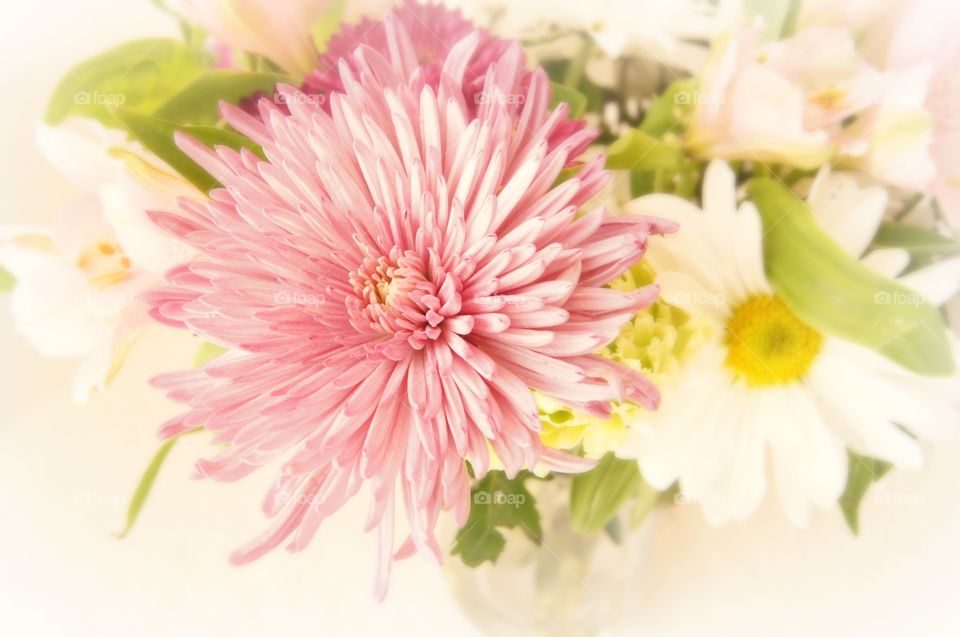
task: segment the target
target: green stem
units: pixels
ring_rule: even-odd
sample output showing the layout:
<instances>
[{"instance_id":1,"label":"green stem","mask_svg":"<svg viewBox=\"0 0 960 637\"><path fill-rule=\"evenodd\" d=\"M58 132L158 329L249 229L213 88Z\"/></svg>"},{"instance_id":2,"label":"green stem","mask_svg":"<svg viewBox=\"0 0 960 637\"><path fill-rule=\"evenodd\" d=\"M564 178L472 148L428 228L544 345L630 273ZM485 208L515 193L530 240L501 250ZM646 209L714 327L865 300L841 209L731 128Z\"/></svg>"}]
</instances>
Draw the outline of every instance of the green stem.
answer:
<instances>
[{"instance_id":1,"label":"green stem","mask_svg":"<svg viewBox=\"0 0 960 637\"><path fill-rule=\"evenodd\" d=\"M946 222L942 209L938 200L934 198L931 201L931 206L936 220L942 223Z\"/></svg>"},{"instance_id":2,"label":"green stem","mask_svg":"<svg viewBox=\"0 0 960 637\"><path fill-rule=\"evenodd\" d=\"M899 221L906 217L910 212L914 210L919 203L923 200L924 195L920 194L916 194L905 202L903 207L894 217L894 221Z\"/></svg>"}]
</instances>

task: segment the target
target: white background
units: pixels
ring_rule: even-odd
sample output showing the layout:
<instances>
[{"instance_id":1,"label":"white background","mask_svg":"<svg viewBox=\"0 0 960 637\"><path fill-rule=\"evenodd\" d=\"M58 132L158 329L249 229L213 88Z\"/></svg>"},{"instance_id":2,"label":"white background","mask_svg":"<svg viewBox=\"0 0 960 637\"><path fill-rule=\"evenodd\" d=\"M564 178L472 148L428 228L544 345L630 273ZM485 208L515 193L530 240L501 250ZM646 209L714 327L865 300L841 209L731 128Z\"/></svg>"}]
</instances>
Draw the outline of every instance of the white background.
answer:
<instances>
[{"instance_id":1,"label":"white background","mask_svg":"<svg viewBox=\"0 0 960 637\"><path fill-rule=\"evenodd\" d=\"M113 389L81 410L68 400L74 364L41 359L15 335L5 303L0 305L0 635L177 635L337 635L474 634L445 586L442 570L417 559L396 566L389 599L379 606L371 600L374 539L360 532L365 503L356 501L327 524L307 552L292 556L280 551L246 568L229 567L228 553L264 528L259 505L270 476L266 473L229 485L189 480L193 459L208 452L201 436L185 439L172 453L135 531L123 541L116 539L130 491L157 445L155 427L177 409L144 383L154 373L187 365L196 343L157 328L138 349ZM710 530L694 506L679 506L658 517L646 571L631 579L640 618L630 635L960 635L960 518L958 442L931 451L927 468L919 474L893 473L868 497L862 512L863 536L852 539L838 512L822 513L806 532L791 528L770 502L748 523ZM172 23L144 0L40 1L8 3L0 22L3 152L0 156L0 222L49 221L75 193L42 159L33 144L33 128L58 77L72 63L128 38L175 32Z\"/></svg>"}]
</instances>

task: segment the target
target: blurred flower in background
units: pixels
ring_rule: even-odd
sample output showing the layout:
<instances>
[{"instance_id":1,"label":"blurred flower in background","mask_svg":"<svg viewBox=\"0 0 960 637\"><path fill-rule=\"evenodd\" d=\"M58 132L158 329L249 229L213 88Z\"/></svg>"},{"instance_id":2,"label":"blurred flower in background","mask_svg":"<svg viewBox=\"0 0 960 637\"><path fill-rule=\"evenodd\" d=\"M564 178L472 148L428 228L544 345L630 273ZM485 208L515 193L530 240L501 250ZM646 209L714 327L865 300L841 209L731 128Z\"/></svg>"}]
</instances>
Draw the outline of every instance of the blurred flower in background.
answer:
<instances>
[{"instance_id":1,"label":"blurred flower in background","mask_svg":"<svg viewBox=\"0 0 960 637\"><path fill-rule=\"evenodd\" d=\"M672 2L660 2L656 0L600 0L596 2L582 2L575 0L531 0L520 3L512 3L501 0L449 0L448 4L461 6L473 17L488 21L501 35L535 43L573 33L586 34L607 59L627 56L648 57L668 66L694 72L704 61L707 43L739 14L740 2L733 0L714 2L703 0L679 0Z\"/></svg>"},{"instance_id":2,"label":"blurred flower in background","mask_svg":"<svg viewBox=\"0 0 960 637\"><path fill-rule=\"evenodd\" d=\"M186 17L207 31L212 37L231 48L265 56L292 74L304 75L315 67L317 54L311 31L318 21L325 18L335 23L345 10L355 15L386 3L381 2L334 0L176 0L170 4Z\"/></svg>"},{"instance_id":3,"label":"blurred flower in background","mask_svg":"<svg viewBox=\"0 0 960 637\"><path fill-rule=\"evenodd\" d=\"M18 225L0 227L0 264L17 279L9 303L17 327L43 357L84 358L75 380L74 399L81 403L94 391L102 388L114 377L134 341L148 321L146 310L135 297L156 283L162 270L192 255L192 251L162 233L149 222L145 211L156 206L168 206L179 196L200 197L200 193L159 160L126 141L124 136L95 122L77 119L58 127L39 126L36 141L49 162L86 194L61 212L59 221L51 227Z\"/></svg>"}]
</instances>

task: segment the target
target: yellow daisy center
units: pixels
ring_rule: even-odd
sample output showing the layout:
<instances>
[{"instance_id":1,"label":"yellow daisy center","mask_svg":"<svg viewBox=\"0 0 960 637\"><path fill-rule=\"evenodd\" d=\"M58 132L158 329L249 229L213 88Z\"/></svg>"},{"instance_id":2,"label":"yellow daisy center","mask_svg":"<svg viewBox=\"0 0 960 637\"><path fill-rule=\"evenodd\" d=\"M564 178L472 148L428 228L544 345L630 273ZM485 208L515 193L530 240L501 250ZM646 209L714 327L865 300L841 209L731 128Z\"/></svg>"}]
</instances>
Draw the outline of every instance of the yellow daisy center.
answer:
<instances>
[{"instance_id":1,"label":"yellow daisy center","mask_svg":"<svg viewBox=\"0 0 960 637\"><path fill-rule=\"evenodd\" d=\"M726 326L725 343L727 347L726 365L748 384L755 386L762 386L791 383L804 377L822 347L823 338L821 334L800 320L779 297L771 295L759 295L751 298L736 307Z\"/></svg>"}]
</instances>

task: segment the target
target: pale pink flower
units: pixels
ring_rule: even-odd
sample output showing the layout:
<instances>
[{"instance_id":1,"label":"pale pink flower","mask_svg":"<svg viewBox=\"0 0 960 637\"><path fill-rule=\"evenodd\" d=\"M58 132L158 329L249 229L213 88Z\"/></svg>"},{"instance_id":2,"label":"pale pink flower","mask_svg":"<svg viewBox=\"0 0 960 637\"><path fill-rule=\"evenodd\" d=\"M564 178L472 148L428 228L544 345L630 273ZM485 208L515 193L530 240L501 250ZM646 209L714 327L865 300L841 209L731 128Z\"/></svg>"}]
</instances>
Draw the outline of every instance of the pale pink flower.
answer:
<instances>
[{"instance_id":1,"label":"pale pink flower","mask_svg":"<svg viewBox=\"0 0 960 637\"><path fill-rule=\"evenodd\" d=\"M365 46L339 61L341 92L332 92L323 107L291 87L280 86L289 113L264 99L259 118L225 105L227 122L262 145L268 160L222 148L213 151L186 137L177 142L224 185L205 206L185 201L180 212L153 212L155 222L204 253L207 259L176 267L166 275L171 287L147 295L153 316L164 323L189 330L234 350L201 369L169 374L155 381L190 410L162 428L166 437L203 424L224 448L215 458L197 463L199 474L230 482L281 456L286 462L263 507L277 524L232 557L235 564L250 562L286 540L291 551L305 548L323 520L368 483L373 500L367 527L379 529L378 594L384 595L391 559L420 551L442 558L433 530L441 511L452 510L456 524L464 524L470 507L467 460L478 477L487 472L491 447L509 475L534 466L577 472L590 463L543 448L533 389L597 414L610 414L610 401L627 399L655 409L659 394L642 375L594 355L633 313L654 301L655 286L626 294L602 287L643 256L648 234L673 230L672 224L644 217L607 217L602 210L577 214L607 181L602 155L585 164L574 176L558 184L561 171L594 132L579 130L551 144L547 140L568 120L565 104L549 112L550 86L544 70L527 71L519 43L510 43L484 72L479 91L490 98L471 104L464 78L483 36L472 31L452 45L433 81L422 72L411 32L395 14L386 20L387 54ZM410 538L394 553L395 497L402 500Z\"/></svg>"},{"instance_id":2,"label":"pale pink flower","mask_svg":"<svg viewBox=\"0 0 960 637\"><path fill-rule=\"evenodd\" d=\"M763 43L759 26L753 25L718 39L701 74L698 91L691 96L695 103L694 113L687 135L687 143L692 152L704 157L781 162L803 168L815 168L827 162L838 149L838 135L844 121L868 108L881 95L882 81L881 74L857 53L853 38L845 30L816 27L803 30L787 40Z\"/></svg>"},{"instance_id":3,"label":"pale pink flower","mask_svg":"<svg viewBox=\"0 0 960 637\"><path fill-rule=\"evenodd\" d=\"M804 3L800 15L800 24L837 26L849 29L857 40L860 53L885 73L882 99L851 130L851 138L863 146L861 150L850 149L854 157L847 163L897 187L924 192L937 198L953 226L960 229L960 71L960 41L956 36L960 23L960 4L931 0L885 0L881 2L836 3L831 0Z\"/></svg>"},{"instance_id":4,"label":"pale pink flower","mask_svg":"<svg viewBox=\"0 0 960 637\"><path fill-rule=\"evenodd\" d=\"M926 141L931 165L929 179L919 187L939 200L952 226L960 229L960 40L956 37L960 25L960 5L929 0L920 0L913 2L904 2L888 19L892 24L890 37L885 42L885 64L894 72L929 77L928 89L922 99L922 107L929 115L930 123ZM906 152L901 152L905 160L897 166L907 172L912 157ZM920 144L904 145L907 151Z\"/></svg>"},{"instance_id":5,"label":"pale pink flower","mask_svg":"<svg viewBox=\"0 0 960 637\"><path fill-rule=\"evenodd\" d=\"M311 36L311 29L318 20L336 9L334 0L286 0L282 2L269 2L265 0L178 0L174 6L205 29L218 41L237 49L267 56L289 73L306 73L315 62L317 55Z\"/></svg>"},{"instance_id":6,"label":"pale pink flower","mask_svg":"<svg viewBox=\"0 0 960 637\"><path fill-rule=\"evenodd\" d=\"M442 69L455 44L471 33L477 33L478 42L473 51L466 59L461 86L468 116L473 118L485 100L499 99L519 113L522 108L532 73L524 68L518 82L520 90L512 95L487 95L482 90L489 67L504 55L512 41L498 38L464 18L459 11L436 5L407 1L389 14L388 20L396 22L409 37L405 63L410 72L436 91L439 86ZM323 105L329 92L343 90L340 72L341 61L357 73L351 54L360 47L368 47L388 57L396 44L391 42L390 31L383 20L366 19L355 25L345 25L329 42L315 69L306 77L301 88L305 94L321 96L317 101ZM566 140L585 127L585 122L564 118L549 136L551 149L558 140ZM584 151L595 136L578 136L581 145L571 149L569 156L572 161Z\"/></svg>"},{"instance_id":7,"label":"pale pink flower","mask_svg":"<svg viewBox=\"0 0 960 637\"><path fill-rule=\"evenodd\" d=\"M207 31L213 38L219 63L231 66L236 59L232 52L223 50L222 46L266 56L292 74L305 74L313 68L318 56L312 30L322 21L354 20L364 16L382 17L395 0L294 0L171 0L171 6Z\"/></svg>"},{"instance_id":8,"label":"pale pink flower","mask_svg":"<svg viewBox=\"0 0 960 637\"><path fill-rule=\"evenodd\" d=\"M75 402L84 404L95 392L103 390L116 376L133 344L139 339L150 320L137 295L158 285L163 271L192 257L192 252L156 228L148 219L145 209L173 205L178 196L204 197L157 157L125 139L124 135L90 120L71 118L58 127L38 126L37 143L45 158L84 194L63 209L53 225L0 224L0 264L16 277L16 285L10 294L10 309L16 328L43 357L80 359L72 391Z\"/></svg>"},{"instance_id":9,"label":"pale pink flower","mask_svg":"<svg viewBox=\"0 0 960 637\"><path fill-rule=\"evenodd\" d=\"M390 19L399 23L409 38L409 51L415 64L410 67L412 71L423 75L426 82L436 89L444 62L456 43L475 31L479 40L464 72L463 89L472 95L483 81L489 66L500 57L510 45L510 41L496 38L485 29L479 28L462 16L459 11L436 5L407 2L390 13ZM351 55L359 46L367 46L388 56L390 48L389 31L384 20L365 18L355 25L345 24L327 43L325 52L304 81L303 91L307 93L325 93L343 90L338 63L342 59L356 71Z\"/></svg>"}]
</instances>

